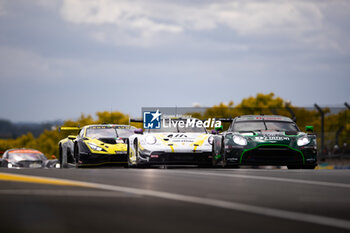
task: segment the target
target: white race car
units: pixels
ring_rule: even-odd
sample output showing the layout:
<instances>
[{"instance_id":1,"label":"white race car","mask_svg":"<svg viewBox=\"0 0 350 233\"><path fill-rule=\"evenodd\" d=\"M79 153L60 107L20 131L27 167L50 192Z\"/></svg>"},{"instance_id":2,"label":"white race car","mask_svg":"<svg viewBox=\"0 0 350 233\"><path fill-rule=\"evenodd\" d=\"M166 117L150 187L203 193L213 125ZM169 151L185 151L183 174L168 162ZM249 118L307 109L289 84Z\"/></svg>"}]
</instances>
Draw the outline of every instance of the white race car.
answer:
<instances>
[{"instance_id":1,"label":"white race car","mask_svg":"<svg viewBox=\"0 0 350 233\"><path fill-rule=\"evenodd\" d=\"M212 148L213 136L207 132L207 130L203 127L198 127L196 125L180 127L176 122L182 119L172 119L173 124L168 123L168 127L157 129L146 129L144 133L141 129L135 130L135 134L129 137L129 157L128 162L130 167L146 167L152 165L187 165L212 166Z\"/></svg>"}]
</instances>

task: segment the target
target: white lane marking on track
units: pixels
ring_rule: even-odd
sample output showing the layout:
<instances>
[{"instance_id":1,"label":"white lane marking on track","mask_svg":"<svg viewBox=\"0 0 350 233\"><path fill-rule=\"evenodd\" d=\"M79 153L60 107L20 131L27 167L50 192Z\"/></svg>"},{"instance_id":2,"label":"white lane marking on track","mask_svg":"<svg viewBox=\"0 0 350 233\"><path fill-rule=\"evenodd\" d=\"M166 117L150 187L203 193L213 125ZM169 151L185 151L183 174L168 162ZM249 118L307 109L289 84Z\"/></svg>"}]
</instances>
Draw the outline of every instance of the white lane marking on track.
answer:
<instances>
[{"instance_id":1,"label":"white lane marking on track","mask_svg":"<svg viewBox=\"0 0 350 233\"><path fill-rule=\"evenodd\" d=\"M327 186L341 188L350 188L350 184L340 183L336 183L320 181L302 180L286 178L271 177L265 176L244 175L242 174L224 174L220 173L204 172L199 172L179 171L170 171L173 173L183 174L200 175L219 176L223 177L240 178L254 179L261 180L273 181L284 182L294 183L301 184L318 185L323 186Z\"/></svg>"},{"instance_id":2,"label":"white lane marking on track","mask_svg":"<svg viewBox=\"0 0 350 233\"><path fill-rule=\"evenodd\" d=\"M350 221L346 220L310 214L295 212L264 207L255 206L251 205L234 202L198 197L171 193L144 189L134 188L112 185L93 183L77 181L65 179L50 178L35 176L21 175L22 177L37 178L44 178L48 180L55 181L61 181L73 183L77 186L84 187L88 187L97 189L128 193L138 195L144 196L155 197L170 200L209 206L243 212L271 217L297 221L310 223L333 227L341 228L350 230Z\"/></svg>"},{"instance_id":3,"label":"white lane marking on track","mask_svg":"<svg viewBox=\"0 0 350 233\"><path fill-rule=\"evenodd\" d=\"M88 197L109 197L113 198L117 197L132 198L142 197L141 195L137 195L123 192L123 193L111 191L101 191L79 190L54 190L26 189L1 189L0 191L0 195L22 195L55 196L67 196Z\"/></svg>"},{"instance_id":4,"label":"white lane marking on track","mask_svg":"<svg viewBox=\"0 0 350 233\"><path fill-rule=\"evenodd\" d=\"M313 169L292 169L272 168L274 169L266 168L257 169L249 168L241 168L237 169L211 169L209 170L216 171L223 171L225 170L239 172L263 172L267 173L268 172L275 173L288 174L286 173L292 174L296 174L305 173L303 174L312 173L323 174L328 173L327 175L330 173L336 175L340 175L336 173L342 173L347 170L345 170L317 169L311 170Z\"/></svg>"}]
</instances>

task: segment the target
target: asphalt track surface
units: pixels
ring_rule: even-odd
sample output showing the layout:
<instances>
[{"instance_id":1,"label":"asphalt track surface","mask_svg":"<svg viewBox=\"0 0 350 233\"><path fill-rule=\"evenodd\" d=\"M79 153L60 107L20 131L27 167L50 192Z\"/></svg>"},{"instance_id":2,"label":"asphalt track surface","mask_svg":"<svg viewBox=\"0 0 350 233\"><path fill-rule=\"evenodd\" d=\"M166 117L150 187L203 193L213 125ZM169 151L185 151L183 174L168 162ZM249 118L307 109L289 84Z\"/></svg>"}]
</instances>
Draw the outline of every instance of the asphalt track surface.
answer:
<instances>
[{"instance_id":1,"label":"asphalt track surface","mask_svg":"<svg viewBox=\"0 0 350 233\"><path fill-rule=\"evenodd\" d=\"M120 168L68 169L0 169L0 232L155 232L201 232L328 232L350 232L350 170L294 170L272 169L206 169L178 167L163 169L132 169Z\"/></svg>"}]
</instances>

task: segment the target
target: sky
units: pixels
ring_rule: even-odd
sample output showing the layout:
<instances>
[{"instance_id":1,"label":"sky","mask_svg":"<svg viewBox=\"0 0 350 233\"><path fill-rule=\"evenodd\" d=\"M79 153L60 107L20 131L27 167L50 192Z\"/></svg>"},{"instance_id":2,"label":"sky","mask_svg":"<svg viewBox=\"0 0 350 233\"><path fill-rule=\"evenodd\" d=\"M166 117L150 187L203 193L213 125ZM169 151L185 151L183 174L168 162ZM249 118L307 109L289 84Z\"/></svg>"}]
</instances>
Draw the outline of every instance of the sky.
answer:
<instances>
[{"instance_id":1,"label":"sky","mask_svg":"<svg viewBox=\"0 0 350 233\"><path fill-rule=\"evenodd\" d=\"M297 106L312 106L317 102L320 106L341 105L346 101L350 103L350 1L346 0L270 0L127 0L0 0L0 118L16 122L21 121L36 122L56 120L77 119L81 113L93 114L98 111L120 111L135 117L141 116L141 107L189 107L196 103L206 107L231 101L238 105L245 98L261 93L274 93Z\"/></svg>"}]
</instances>

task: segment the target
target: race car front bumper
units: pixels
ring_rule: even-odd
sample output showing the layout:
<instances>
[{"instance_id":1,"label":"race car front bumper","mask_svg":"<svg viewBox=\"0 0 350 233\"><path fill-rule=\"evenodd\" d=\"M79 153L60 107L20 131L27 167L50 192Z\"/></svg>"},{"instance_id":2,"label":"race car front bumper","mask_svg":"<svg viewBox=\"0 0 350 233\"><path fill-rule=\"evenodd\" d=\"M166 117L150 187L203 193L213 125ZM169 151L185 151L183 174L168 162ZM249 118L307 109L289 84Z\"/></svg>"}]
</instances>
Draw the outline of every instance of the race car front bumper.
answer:
<instances>
[{"instance_id":1,"label":"race car front bumper","mask_svg":"<svg viewBox=\"0 0 350 233\"><path fill-rule=\"evenodd\" d=\"M173 152L155 151L148 154L144 154L140 153L139 156L139 163L141 164L156 165L165 165L163 164L172 165L208 165L212 164L212 152L185 153Z\"/></svg>"},{"instance_id":2,"label":"race car front bumper","mask_svg":"<svg viewBox=\"0 0 350 233\"><path fill-rule=\"evenodd\" d=\"M123 165L127 164L128 158L126 150L125 152L119 152L115 154L97 154L89 152L88 153L84 152L81 152L79 156L78 162L78 166L97 166L107 164L114 164L119 165L117 164Z\"/></svg>"},{"instance_id":3,"label":"race car front bumper","mask_svg":"<svg viewBox=\"0 0 350 233\"><path fill-rule=\"evenodd\" d=\"M276 146L272 145L270 146L261 146L249 149L246 149L242 147L238 147L227 149L225 149L225 153L226 159L227 164L238 165L274 165L278 166L293 165L317 165L317 151L313 148L305 148L305 147L297 149L286 146Z\"/></svg>"}]
</instances>

